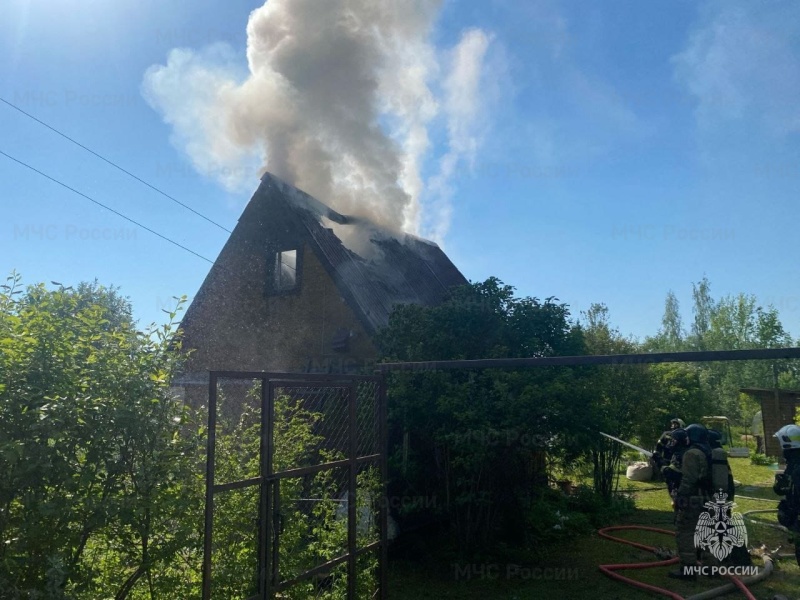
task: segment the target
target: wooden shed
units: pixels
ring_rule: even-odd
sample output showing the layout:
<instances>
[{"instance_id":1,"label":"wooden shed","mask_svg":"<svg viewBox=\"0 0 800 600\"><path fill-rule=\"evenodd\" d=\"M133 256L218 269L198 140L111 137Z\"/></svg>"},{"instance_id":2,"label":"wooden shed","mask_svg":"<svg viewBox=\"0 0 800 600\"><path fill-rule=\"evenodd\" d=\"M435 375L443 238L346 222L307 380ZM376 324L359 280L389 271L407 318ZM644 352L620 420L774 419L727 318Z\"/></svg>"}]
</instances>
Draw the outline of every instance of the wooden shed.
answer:
<instances>
[{"instance_id":1,"label":"wooden shed","mask_svg":"<svg viewBox=\"0 0 800 600\"><path fill-rule=\"evenodd\" d=\"M781 427L788 424L795 423L795 416L797 407L800 402L800 391L794 390L747 388L742 388L740 392L750 395L759 401L761 406L765 439L765 455L773 457L777 457L782 463L783 459L782 451L778 442L774 435Z\"/></svg>"}]
</instances>

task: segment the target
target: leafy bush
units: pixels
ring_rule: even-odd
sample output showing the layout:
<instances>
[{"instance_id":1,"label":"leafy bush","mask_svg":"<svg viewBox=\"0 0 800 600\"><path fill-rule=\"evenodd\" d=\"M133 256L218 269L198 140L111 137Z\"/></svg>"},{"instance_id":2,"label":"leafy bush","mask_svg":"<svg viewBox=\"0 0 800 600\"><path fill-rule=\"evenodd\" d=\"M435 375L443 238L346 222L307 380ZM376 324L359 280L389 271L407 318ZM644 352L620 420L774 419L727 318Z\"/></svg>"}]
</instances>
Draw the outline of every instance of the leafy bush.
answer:
<instances>
[{"instance_id":1,"label":"leafy bush","mask_svg":"<svg viewBox=\"0 0 800 600\"><path fill-rule=\"evenodd\" d=\"M389 384L393 483L392 496L439 498L438 510L462 545L481 545L499 537L520 535L519 514L527 512L536 488L547 484L545 457L562 455L573 461L583 448L572 432L585 414L586 385L583 373L571 368L431 371L393 374ZM568 308L554 299L514 298L513 289L493 278L456 289L445 303L435 307L398 306L378 340L386 359L408 361L571 355L583 353L581 334L569 320Z\"/></svg>"},{"instance_id":2,"label":"leafy bush","mask_svg":"<svg viewBox=\"0 0 800 600\"><path fill-rule=\"evenodd\" d=\"M540 498L532 503L525 516L526 543L531 546L544 545L563 538L584 534L592 529L587 515L571 509L564 494L548 489Z\"/></svg>"},{"instance_id":3,"label":"leafy bush","mask_svg":"<svg viewBox=\"0 0 800 600\"><path fill-rule=\"evenodd\" d=\"M202 481L196 471L201 445L191 414L171 393L169 380L180 364L180 341L175 335L173 323L140 331L135 327L128 302L111 289L94 284L48 290L43 284L22 289L19 277L13 274L0 289L0 514L0 590L10 598L133 599L139 586L149 597L164 596L166 591L186 598L198 584L199 523L202 516Z\"/></svg>"},{"instance_id":4,"label":"leafy bush","mask_svg":"<svg viewBox=\"0 0 800 600\"><path fill-rule=\"evenodd\" d=\"M279 503L278 517L281 579L291 579L345 553L347 544L346 478L339 469L322 471L304 476L282 478L278 487ZM214 548L214 588L222 598L249 597L258 593L255 575L257 545L253 525L258 517L258 486L220 494L215 497ZM303 399L281 394L275 398L274 446L273 467L276 472L345 458L344 453L324 448L327 413L307 409ZM261 437L259 411L251 408L258 405L261 392L258 384L246 394L249 400L236 407L237 402L220 395L221 413L229 415L219 423L217 435L216 468L219 481L232 482L246 479L259 472ZM381 493L380 476L377 468L371 465L362 467L357 475L357 545L362 548L377 539L376 502ZM282 592L282 597L292 600L315 598L323 600L343 600L347 594L347 567L345 563L331 569L327 574L295 584ZM359 556L357 571L357 597L370 597L377 584L377 560L374 553Z\"/></svg>"},{"instance_id":5,"label":"leafy bush","mask_svg":"<svg viewBox=\"0 0 800 600\"><path fill-rule=\"evenodd\" d=\"M774 459L763 454L751 451L750 458L751 464L756 465L764 466L768 466L776 462Z\"/></svg>"},{"instance_id":6,"label":"leafy bush","mask_svg":"<svg viewBox=\"0 0 800 600\"><path fill-rule=\"evenodd\" d=\"M633 500L625 496L616 496L610 501L587 486L578 486L573 494L568 496L551 489L546 489L533 504L525 516L526 541L529 546L544 548L550 543L567 538L585 535L599 528L618 522L621 517L633 511L635 507Z\"/></svg>"},{"instance_id":7,"label":"leafy bush","mask_svg":"<svg viewBox=\"0 0 800 600\"><path fill-rule=\"evenodd\" d=\"M49 290L42 284L22 290L16 274L0 290L0 598L18 600L149 600L198 597L202 554L204 432L195 421L195 415L171 392L170 383L182 360L180 340L174 324L176 309L167 325L137 330L127 300L96 284ZM325 470L315 474L280 480L283 575L297 574L341 555L347 546L346 479ZM248 597L256 592L258 485L215 494L214 563L215 593L223 597ZM328 462L344 456L321 448L326 414L304 410L303 403L281 396L275 400L274 466L281 471L305 461ZM216 483L240 481L259 474L260 418L251 401L220 416L218 424ZM357 473L357 512L365 523L357 531L361 548L377 538L375 519L381 488L378 468L364 463ZM286 598L344 599L347 565L335 566L321 581L301 583L283 592ZM374 552L358 556L358 597L370 597L376 586L377 557Z\"/></svg>"},{"instance_id":8,"label":"leafy bush","mask_svg":"<svg viewBox=\"0 0 800 600\"><path fill-rule=\"evenodd\" d=\"M588 486L578 486L573 495L568 497L568 506L572 509L588 516L593 530L618 521L622 516L632 513L635 508L635 501L626 495L614 495L608 500Z\"/></svg>"}]
</instances>

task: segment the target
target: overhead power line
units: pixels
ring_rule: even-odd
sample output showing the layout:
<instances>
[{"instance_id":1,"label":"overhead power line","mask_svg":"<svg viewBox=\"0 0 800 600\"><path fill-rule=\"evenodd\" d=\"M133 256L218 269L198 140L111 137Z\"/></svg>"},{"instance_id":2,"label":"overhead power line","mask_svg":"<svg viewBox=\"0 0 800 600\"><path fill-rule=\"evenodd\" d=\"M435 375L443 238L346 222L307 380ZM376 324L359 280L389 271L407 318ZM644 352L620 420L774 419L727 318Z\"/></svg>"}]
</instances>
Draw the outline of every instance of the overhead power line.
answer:
<instances>
[{"instance_id":1,"label":"overhead power line","mask_svg":"<svg viewBox=\"0 0 800 600\"><path fill-rule=\"evenodd\" d=\"M55 178L16 158L0 150L0 154L17 163L76 194L109 211L143 229L172 244L213 265L215 262L207 258L179 243L137 221L106 205Z\"/></svg>"},{"instance_id":2,"label":"overhead power line","mask_svg":"<svg viewBox=\"0 0 800 600\"><path fill-rule=\"evenodd\" d=\"M228 233L232 233L230 230L153 185L84 145L50 125L41 120L0 96L0 101L17 111L38 123L110 165L141 183L158 193L210 223Z\"/></svg>"}]
</instances>

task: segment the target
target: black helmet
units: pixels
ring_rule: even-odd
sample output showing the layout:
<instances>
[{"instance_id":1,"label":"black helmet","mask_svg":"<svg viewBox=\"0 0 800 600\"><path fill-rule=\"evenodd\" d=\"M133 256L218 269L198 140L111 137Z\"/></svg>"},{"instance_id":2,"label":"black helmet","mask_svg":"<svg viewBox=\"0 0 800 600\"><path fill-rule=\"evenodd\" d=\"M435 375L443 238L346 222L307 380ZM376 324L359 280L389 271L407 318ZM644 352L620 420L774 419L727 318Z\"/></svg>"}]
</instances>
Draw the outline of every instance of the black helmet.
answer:
<instances>
[{"instance_id":1,"label":"black helmet","mask_svg":"<svg viewBox=\"0 0 800 600\"><path fill-rule=\"evenodd\" d=\"M686 430L681 428L679 428L671 431L669 435L675 441L676 445L684 445L688 437Z\"/></svg>"},{"instance_id":2,"label":"black helmet","mask_svg":"<svg viewBox=\"0 0 800 600\"><path fill-rule=\"evenodd\" d=\"M722 436L720 432L716 430L710 429L708 432L708 439L709 445L713 448L721 448L722 446L721 442Z\"/></svg>"},{"instance_id":3,"label":"black helmet","mask_svg":"<svg viewBox=\"0 0 800 600\"><path fill-rule=\"evenodd\" d=\"M689 441L694 444L695 443L708 444L708 430L703 425L697 424L691 424L685 428Z\"/></svg>"}]
</instances>

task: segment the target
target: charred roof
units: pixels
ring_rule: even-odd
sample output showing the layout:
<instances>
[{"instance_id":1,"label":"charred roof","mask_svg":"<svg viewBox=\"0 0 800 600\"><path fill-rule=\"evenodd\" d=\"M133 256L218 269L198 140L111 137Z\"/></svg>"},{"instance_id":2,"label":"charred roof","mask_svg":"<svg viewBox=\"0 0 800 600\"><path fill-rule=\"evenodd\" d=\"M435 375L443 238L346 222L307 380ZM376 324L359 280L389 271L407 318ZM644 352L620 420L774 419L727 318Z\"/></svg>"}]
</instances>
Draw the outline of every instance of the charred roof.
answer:
<instances>
[{"instance_id":1,"label":"charred roof","mask_svg":"<svg viewBox=\"0 0 800 600\"><path fill-rule=\"evenodd\" d=\"M443 301L451 287L468 283L437 244L405 233L391 231L364 218L340 214L313 197L266 172L211 272L218 271L220 260L237 245L245 245L258 252L282 251L308 244L331 277L340 293L371 335L386 326L393 308L401 304L435 305ZM208 277L194 301L209 293ZM191 320L193 311L190 306L183 323Z\"/></svg>"}]
</instances>

